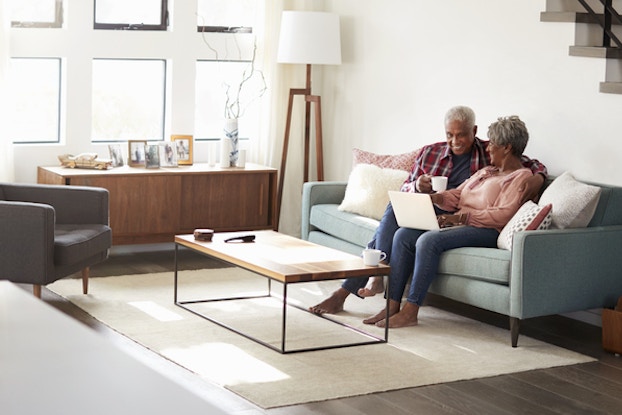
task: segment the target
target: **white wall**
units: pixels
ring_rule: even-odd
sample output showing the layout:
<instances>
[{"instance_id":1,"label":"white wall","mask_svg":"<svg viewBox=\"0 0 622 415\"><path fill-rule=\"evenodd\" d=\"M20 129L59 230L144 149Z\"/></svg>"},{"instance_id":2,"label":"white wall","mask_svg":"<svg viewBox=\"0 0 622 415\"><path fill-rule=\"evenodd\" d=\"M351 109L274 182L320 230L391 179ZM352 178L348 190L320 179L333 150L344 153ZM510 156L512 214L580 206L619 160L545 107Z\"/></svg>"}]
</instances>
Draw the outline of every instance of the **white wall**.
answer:
<instances>
[{"instance_id":1,"label":"white wall","mask_svg":"<svg viewBox=\"0 0 622 415\"><path fill-rule=\"evenodd\" d=\"M314 66L314 92L322 95L325 175L326 180L345 180L349 176L352 147L383 153L401 153L444 138L443 115L449 107L459 104L469 105L477 112L481 138L485 138L488 125L501 115L519 114L527 124L532 136L526 153L546 164L553 175L569 170L579 178L622 185L622 173L615 160L622 150L622 142L616 120L622 112L622 96L598 93L599 82L605 79L605 64L603 60L568 56L568 47L574 42L574 25L570 23L543 23L539 21L540 12L545 10L545 1L479 0L470 1L456 0L433 1L411 0L315 0L306 2L284 1L287 10L298 6L318 10L323 6L341 16L343 65L337 66ZM18 146L15 151L16 182L36 182L36 165L57 165L56 155L66 152L98 151L107 155L106 147L90 145L89 102L83 95L76 95L72 105L84 105L84 119L73 126L64 144L44 147ZM169 126L177 134L193 127L193 66L174 67L172 83L176 83ZM299 232L300 198L296 151L293 147L287 175L294 185L284 193L293 195L282 209L281 231L295 235ZM278 93L273 101L264 98L262 105L271 105L272 129L267 135L280 146L284 125L286 93ZM168 58L174 58L181 48L177 33L163 34L160 44L136 42L134 53L151 54L166 47ZM80 47L81 42L100 42L102 49L114 47L105 38L95 37L91 39L71 39L64 43L50 38L51 47ZM188 2L174 2L174 13L194 28L194 16ZM70 12L76 13L79 7L92 7L92 2L73 1ZM206 150L195 147L195 155L206 161ZM89 79L72 79L90 89ZM269 160L273 167L279 167L280 158ZM90 56L81 56L83 66L89 63ZM184 49L201 46L184 44ZM292 82L287 88L303 85ZM12 43L13 52L20 45Z\"/></svg>"},{"instance_id":2,"label":"white wall","mask_svg":"<svg viewBox=\"0 0 622 415\"><path fill-rule=\"evenodd\" d=\"M474 1L453 0L435 1L407 0L326 0L326 10L341 14L343 65L322 68L326 175L328 180L348 179L351 147L382 153L405 152L431 142L444 140L443 115L450 106L461 104L472 106L478 116L479 136L485 138L488 125L501 115L518 114L526 123L532 135L525 154L543 161L553 175L569 170L579 178L622 185L622 171L615 162L622 150L622 143L618 121L622 112L622 96L598 93L599 83L605 79L605 60L568 56L568 48L574 41L574 26L570 23L541 23L539 13L545 10L545 1L480 0Z\"/></svg>"}]
</instances>

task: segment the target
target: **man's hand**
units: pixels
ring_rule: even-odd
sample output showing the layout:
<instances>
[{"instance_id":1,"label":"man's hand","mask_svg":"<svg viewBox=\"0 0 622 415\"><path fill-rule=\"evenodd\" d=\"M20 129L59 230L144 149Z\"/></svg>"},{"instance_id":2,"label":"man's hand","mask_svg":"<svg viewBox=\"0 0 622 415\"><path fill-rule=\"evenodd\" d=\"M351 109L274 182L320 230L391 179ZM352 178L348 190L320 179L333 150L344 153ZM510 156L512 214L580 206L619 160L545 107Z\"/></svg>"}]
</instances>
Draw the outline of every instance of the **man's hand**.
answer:
<instances>
[{"instance_id":1,"label":"man's hand","mask_svg":"<svg viewBox=\"0 0 622 415\"><path fill-rule=\"evenodd\" d=\"M416 182L416 189L421 193L432 193L431 176L432 178L432 176L428 174L424 174L420 176L419 176Z\"/></svg>"},{"instance_id":2,"label":"man's hand","mask_svg":"<svg viewBox=\"0 0 622 415\"><path fill-rule=\"evenodd\" d=\"M522 193L521 204L522 204L529 200L536 201L538 195L541 188L544 183L544 176L541 174L534 174L532 177L526 180L522 188L518 189Z\"/></svg>"}]
</instances>

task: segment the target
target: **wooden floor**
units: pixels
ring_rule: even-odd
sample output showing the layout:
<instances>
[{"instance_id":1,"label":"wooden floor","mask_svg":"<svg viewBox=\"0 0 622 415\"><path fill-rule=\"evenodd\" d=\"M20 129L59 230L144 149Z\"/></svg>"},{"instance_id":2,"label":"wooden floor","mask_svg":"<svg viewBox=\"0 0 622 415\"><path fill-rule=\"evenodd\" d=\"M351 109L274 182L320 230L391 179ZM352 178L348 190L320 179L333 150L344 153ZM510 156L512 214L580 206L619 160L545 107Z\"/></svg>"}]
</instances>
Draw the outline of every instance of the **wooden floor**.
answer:
<instances>
[{"instance_id":1,"label":"wooden floor","mask_svg":"<svg viewBox=\"0 0 622 415\"><path fill-rule=\"evenodd\" d=\"M218 386L206 384L182 368L141 347L98 322L67 301L44 289L43 299L69 315L83 322L146 363L182 383L229 413L242 415L259 414L343 414L478 414L622 414L622 358L601 350L601 328L561 316L552 316L524 321L521 328L522 334L597 358L598 362L444 384L265 410ZM174 255L170 245L158 245L139 250L130 251L114 248L108 261L91 269L91 276L100 276L169 271L173 269ZM429 304L501 327L507 328L508 318L435 297L429 299ZM183 251L185 268L199 268L218 265L205 263L205 257ZM351 376L356 376L355 350L353 350L352 372L344 375L344 383ZM357 350L359 359L368 357L364 346ZM508 353L511 352L508 332Z\"/></svg>"}]
</instances>

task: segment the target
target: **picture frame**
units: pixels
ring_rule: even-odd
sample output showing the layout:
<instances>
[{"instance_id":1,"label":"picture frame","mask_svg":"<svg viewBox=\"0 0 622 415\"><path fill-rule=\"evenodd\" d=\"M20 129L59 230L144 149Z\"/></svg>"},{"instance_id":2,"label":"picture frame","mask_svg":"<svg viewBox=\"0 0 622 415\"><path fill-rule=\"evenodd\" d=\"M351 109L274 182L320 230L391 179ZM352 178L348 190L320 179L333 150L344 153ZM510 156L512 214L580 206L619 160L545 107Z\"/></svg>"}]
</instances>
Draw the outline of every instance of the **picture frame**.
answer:
<instances>
[{"instance_id":1,"label":"picture frame","mask_svg":"<svg viewBox=\"0 0 622 415\"><path fill-rule=\"evenodd\" d=\"M160 164L161 167L177 167L178 165L177 154L174 142L164 142L159 144Z\"/></svg>"},{"instance_id":2,"label":"picture frame","mask_svg":"<svg viewBox=\"0 0 622 415\"><path fill-rule=\"evenodd\" d=\"M132 167L145 167L145 146L147 145L147 141L143 140L128 140L128 165Z\"/></svg>"},{"instance_id":3,"label":"picture frame","mask_svg":"<svg viewBox=\"0 0 622 415\"><path fill-rule=\"evenodd\" d=\"M120 144L110 144L108 146L110 158L112 162L112 167L117 167L124 166L124 160L122 151L121 146Z\"/></svg>"},{"instance_id":4,"label":"picture frame","mask_svg":"<svg viewBox=\"0 0 622 415\"><path fill-rule=\"evenodd\" d=\"M177 161L178 165L193 165L193 135L171 135L171 142L174 143L174 147L176 152Z\"/></svg>"},{"instance_id":5,"label":"picture frame","mask_svg":"<svg viewBox=\"0 0 622 415\"><path fill-rule=\"evenodd\" d=\"M160 168L160 157L159 150L160 146L157 144L146 144L144 148L145 150L145 168Z\"/></svg>"}]
</instances>

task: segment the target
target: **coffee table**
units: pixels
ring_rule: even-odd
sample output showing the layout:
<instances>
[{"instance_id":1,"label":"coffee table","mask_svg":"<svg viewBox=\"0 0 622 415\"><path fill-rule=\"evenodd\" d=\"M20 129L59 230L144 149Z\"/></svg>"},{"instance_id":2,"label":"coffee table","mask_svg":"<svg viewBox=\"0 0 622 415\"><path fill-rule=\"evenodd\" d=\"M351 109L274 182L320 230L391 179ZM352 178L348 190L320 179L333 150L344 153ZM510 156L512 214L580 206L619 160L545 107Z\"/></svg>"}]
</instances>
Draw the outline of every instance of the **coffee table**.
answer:
<instances>
[{"instance_id":1,"label":"coffee table","mask_svg":"<svg viewBox=\"0 0 622 415\"><path fill-rule=\"evenodd\" d=\"M359 278L389 275L390 267L382 264L376 267L364 266L362 258L273 231L264 231L215 233L211 242L196 241L193 235L176 235L175 240L175 261L174 300L176 305L258 343L284 354L297 352L319 350L388 342L388 327L384 331L384 338L341 322L327 315L316 316L360 334L365 340L336 345L290 348L286 346L287 313L289 306L309 312L305 308L288 301L288 285L295 284L349 278ZM281 324L280 346L276 346L254 336L248 334L193 308L193 304L205 302L237 300L255 298L242 296L193 300L184 301L178 298L180 280L178 270L178 247L184 247L250 271L266 278L268 283L267 294L261 296L278 298L273 291L271 281L279 281L282 285ZM233 236L255 234L255 241L248 243L228 243L224 241ZM388 317L388 297L386 307Z\"/></svg>"}]
</instances>

